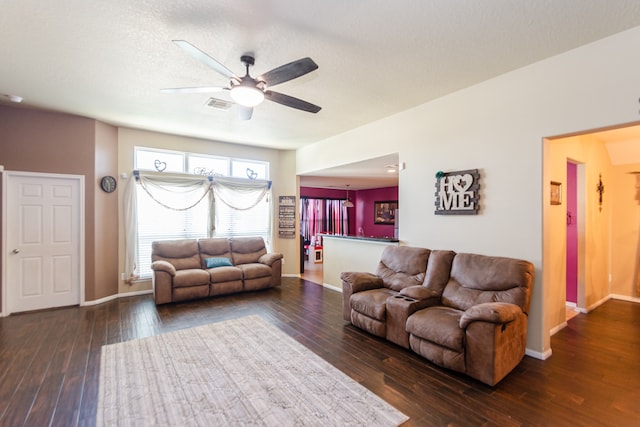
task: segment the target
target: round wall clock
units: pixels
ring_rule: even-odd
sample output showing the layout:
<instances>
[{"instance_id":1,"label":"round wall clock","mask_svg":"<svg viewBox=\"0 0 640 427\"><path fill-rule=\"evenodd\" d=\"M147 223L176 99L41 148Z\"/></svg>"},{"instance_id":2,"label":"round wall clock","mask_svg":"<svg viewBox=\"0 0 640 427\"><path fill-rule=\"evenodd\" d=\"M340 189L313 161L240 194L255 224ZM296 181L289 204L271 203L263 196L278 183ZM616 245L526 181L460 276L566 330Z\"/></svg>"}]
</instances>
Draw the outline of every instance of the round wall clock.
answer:
<instances>
[{"instance_id":1,"label":"round wall clock","mask_svg":"<svg viewBox=\"0 0 640 427\"><path fill-rule=\"evenodd\" d=\"M112 176L104 176L101 180L101 186L102 190L108 193L109 193L113 192L116 188L117 184L116 179Z\"/></svg>"}]
</instances>

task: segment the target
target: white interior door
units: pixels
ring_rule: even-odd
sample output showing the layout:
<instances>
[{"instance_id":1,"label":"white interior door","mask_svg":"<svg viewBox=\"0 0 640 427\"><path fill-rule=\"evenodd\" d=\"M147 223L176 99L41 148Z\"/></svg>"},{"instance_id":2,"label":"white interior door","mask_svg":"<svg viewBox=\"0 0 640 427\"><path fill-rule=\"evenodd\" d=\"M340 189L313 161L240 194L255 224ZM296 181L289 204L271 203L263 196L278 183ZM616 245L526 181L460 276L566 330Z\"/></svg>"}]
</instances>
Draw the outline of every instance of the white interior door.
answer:
<instances>
[{"instance_id":1,"label":"white interior door","mask_svg":"<svg viewBox=\"0 0 640 427\"><path fill-rule=\"evenodd\" d=\"M8 313L80 304L81 275L82 205L83 178L77 176L7 173L5 177L6 257L7 274L5 283L7 303Z\"/></svg>"}]
</instances>

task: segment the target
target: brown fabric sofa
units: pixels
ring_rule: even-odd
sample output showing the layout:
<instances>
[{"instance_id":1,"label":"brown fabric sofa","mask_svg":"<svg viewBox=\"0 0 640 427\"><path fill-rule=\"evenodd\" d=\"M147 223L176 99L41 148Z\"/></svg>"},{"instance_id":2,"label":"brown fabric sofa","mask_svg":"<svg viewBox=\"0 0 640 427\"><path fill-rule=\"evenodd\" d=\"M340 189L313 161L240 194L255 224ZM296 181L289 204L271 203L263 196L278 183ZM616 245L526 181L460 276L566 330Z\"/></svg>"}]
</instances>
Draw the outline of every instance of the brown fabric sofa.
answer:
<instances>
[{"instance_id":1,"label":"brown fabric sofa","mask_svg":"<svg viewBox=\"0 0 640 427\"><path fill-rule=\"evenodd\" d=\"M263 238L207 238L205 239L187 239L152 242L152 262L154 295L156 304L161 304L273 287L281 285L282 253L267 253Z\"/></svg>"},{"instance_id":2,"label":"brown fabric sofa","mask_svg":"<svg viewBox=\"0 0 640 427\"><path fill-rule=\"evenodd\" d=\"M523 358L526 348L527 321L534 275L533 265L529 262L517 259L431 250L422 248L389 246L384 250L375 274L358 272L345 272L341 274L343 290L343 315L345 320L366 331L409 349L436 364L466 374L487 384L494 385L507 375Z\"/></svg>"}]
</instances>

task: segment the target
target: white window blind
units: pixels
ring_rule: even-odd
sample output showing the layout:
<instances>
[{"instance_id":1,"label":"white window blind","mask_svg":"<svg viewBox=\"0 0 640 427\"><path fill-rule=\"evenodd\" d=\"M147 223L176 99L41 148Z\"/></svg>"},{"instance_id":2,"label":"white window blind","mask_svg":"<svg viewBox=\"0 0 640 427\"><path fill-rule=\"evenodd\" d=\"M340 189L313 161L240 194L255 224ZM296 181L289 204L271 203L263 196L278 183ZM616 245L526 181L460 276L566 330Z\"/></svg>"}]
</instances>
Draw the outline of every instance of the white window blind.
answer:
<instances>
[{"instance_id":1,"label":"white window blind","mask_svg":"<svg viewBox=\"0 0 640 427\"><path fill-rule=\"evenodd\" d=\"M192 238L202 238L208 236L209 212L209 198L205 197L192 207L185 210L173 209L169 207L185 207L193 205L197 201L193 195L180 192L178 187L173 187L169 184L162 184L165 190L162 195L162 203L167 206L162 206L145 191L137 191L138 225L138 270L141 278L151 278L151 245L153 241Z\"/></svg>"},{"instance_id":2,"label":"white window blind","mask_svg":"<svg viewBox=\"0 0 640 427\"><path fill-rule=\"evenodd\" d=\"M214 235L218 237L241 237L258 236L263 238L268 247L270 247L271 237L271 198L270 183L266 181L226 178L216 178L213 183L215 212L214 216L215 224Z\"/></svg>"},{"instance_id":3,"label":"white window blind","mask_svg":"<svg viewBox=\"0 0 640 427\"><path fill-rule=\"evenodd\" d=\"M207 237L207 224L208 208L207 203L201 203L189 211L173 211L159 207L156 202L152 200L150 196L144 192L138 192L138 206L139 260L138 265L141 278L151 278L151 245L152 241Z\"/></svg>"},{"instance_id":4,"label":"white window blind","mask_svg":"<svg viewBox=\"0 0 640 427\"><path fill-rule=\"evenodd\" d=\"M263 237L267 242L270 222L270 205L265 197L255 207L244 211L236 210L222 203L216 203L215 218L215 236L224 237L257 236Z\"/></svg>"}]
</instances>

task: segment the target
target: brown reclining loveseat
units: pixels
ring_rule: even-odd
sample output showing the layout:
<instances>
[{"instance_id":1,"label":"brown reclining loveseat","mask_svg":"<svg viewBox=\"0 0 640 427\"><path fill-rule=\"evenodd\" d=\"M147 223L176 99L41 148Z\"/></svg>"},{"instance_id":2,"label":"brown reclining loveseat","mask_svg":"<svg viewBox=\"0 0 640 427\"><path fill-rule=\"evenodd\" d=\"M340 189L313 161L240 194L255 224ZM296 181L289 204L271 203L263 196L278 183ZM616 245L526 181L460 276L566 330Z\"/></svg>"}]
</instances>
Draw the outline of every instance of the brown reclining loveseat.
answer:
<instances>
[{"instance_id":1,"label":"brown reclining loveseat","mask_svg":"<svg viewBox=\"0 0 640 427\"><path fill-rule=\"evenodd\" d=\"M355 326L409 349L436 364L468 375L490 385L494 385L507 375L523 358L526 348L527 321L534 275L533 265L529 262L516 259L411 247L389 246L383 252L375 274L358 272L345 272L341 274L343 290L343 317Z\"/></svg>"}]
</instances>

